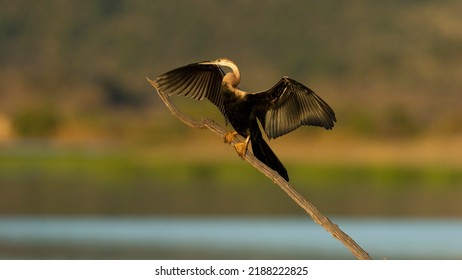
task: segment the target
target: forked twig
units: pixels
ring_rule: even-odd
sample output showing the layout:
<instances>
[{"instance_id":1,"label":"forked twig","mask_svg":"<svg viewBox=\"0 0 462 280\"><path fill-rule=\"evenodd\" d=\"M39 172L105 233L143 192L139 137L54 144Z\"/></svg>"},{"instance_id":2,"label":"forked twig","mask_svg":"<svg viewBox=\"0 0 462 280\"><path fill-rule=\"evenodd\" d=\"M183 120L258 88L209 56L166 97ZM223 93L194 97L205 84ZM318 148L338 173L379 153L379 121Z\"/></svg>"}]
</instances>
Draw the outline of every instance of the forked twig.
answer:
<instances>
[{"instance_id":1,"label":"forked twig","mask_svg":"<svg viewBox=\"0 0 462 280\"><path fill-rule=\"evenodd\" d=\"M320 225L334 237L344 244L358 259L371 259L368 253L361 248L356 242L345 233L335 224L318 210L312 203L308 201L277 173L258 160L253 154L248 151L246 155L245 160L248 162L276 184L295 202L310 215L313 220ZM227 131L211 120L205 118L200 121L195 120L185 115L171 102L170 98L159 90L156 83L148 78L146 78L151 85L156 89L161 99L172 113L177 118L190 127L203 129L206 128L223 137ZM238 143L239 142L233 139L232 144Z\"/></svg>"}]
</instances>

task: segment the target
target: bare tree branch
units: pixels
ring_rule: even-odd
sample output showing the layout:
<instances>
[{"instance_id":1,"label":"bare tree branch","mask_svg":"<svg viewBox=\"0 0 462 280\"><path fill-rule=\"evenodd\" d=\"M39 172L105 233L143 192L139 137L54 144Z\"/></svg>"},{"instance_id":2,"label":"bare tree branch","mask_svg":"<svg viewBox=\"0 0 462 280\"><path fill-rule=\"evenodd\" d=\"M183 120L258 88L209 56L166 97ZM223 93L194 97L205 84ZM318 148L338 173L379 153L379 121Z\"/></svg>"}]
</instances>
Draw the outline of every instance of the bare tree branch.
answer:
<instances>
[{"instance_id":1,"label":"bare tree branch","mask_svg":"<svg viewBox=\"0 0 462 280\"><path fill-rule=\"evenodd\" d=\"M332 222L315 207L312 203L308 201L277 173L257 159L253 154L248 151L245 160L248 162L276 184L296 203L309 214L314 221L320 225L334 237L344 244L358 259L371 259L368 253L361 248L356 242L340 229L337 225ZM227 131L211 120L205 118L200 121L195 120L185 115L171 102L170 98L159 90L156 83L148 78L146 78L151 85L156 89L159 95L162 100L172 113L177 118L190 127L203 129L206 128L212 131L223 138ZM239 142L233 139L232 144L238 143Z\"/></svg>"}]
</instances>

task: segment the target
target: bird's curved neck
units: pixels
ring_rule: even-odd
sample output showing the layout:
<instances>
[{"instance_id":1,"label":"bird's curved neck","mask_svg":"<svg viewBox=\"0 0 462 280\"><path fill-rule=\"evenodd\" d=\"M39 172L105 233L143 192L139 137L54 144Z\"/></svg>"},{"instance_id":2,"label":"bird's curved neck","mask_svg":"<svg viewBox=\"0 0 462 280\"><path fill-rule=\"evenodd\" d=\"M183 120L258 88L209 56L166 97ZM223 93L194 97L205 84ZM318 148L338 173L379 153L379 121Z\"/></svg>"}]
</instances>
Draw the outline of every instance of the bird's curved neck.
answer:
<instances>
[{"instance_id":1,"label":"bird's curved neck","mask_svg":"<svg viewBox=\"0 0 462 280\"><path fill-rule=\"evenodd\" d=\"M233 62L227 59L221 59L218 64L225 67L228 67L233 71L228 73L225 76L225 82L232 86L232 87L236 87L240 82L241 79L240 72L236 64Z\"/></svg>"},{"instance_id":2,"label":"bird's curved neck","mask_svg":"<svg viewBox=\"0 0 462 280\"><path fill-rule=\"evenodd\" d=\"M234 79L232 85L235 87L239 84L241 79L240 72L238 68L235 64L231 62L231 63L228 64L228 67L230 67L234 75Z\"/></svg>"}]
</instances>

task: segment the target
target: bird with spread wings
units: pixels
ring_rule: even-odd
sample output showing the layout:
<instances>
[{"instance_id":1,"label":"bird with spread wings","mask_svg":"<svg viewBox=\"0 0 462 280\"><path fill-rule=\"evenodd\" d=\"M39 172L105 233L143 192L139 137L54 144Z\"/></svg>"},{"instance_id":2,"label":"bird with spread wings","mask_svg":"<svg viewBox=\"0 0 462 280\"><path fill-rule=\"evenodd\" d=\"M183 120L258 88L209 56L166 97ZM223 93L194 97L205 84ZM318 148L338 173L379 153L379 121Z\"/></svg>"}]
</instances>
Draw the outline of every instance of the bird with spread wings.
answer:
<instances>
[{"instance_id":1,"label":"bird with spread wings","mask_svg":"<svg viewBox=\"0 0 462 280\"><path fill-rule=\"evenodd\" d=\"M177 68L159 76L154 81L160 91L165 94L191 97L198 100L206 98L216 106L225 117L227 123L231 123L235 131L225 134L225 142L231 143L236 135L239 134L246 138L244 142L234 145L237 152L243 160L246 155L249 142L251 143L253 154L262 162L277 172L287 181L290 180L286 169L263 138L258 122L260 122L263 129L270 140L288 133L303 125L319 126L328 129L332 129L336 120L335 113L327 103L306 86L290 78L284 76L278 83L268 90L252 93L242 91L237 87L240 81L240 72L235 63L228 59L222 58L218 60L195 63ZM226 73L222 67L227 67L232 70Z\"/></svg>"}]
</instances>

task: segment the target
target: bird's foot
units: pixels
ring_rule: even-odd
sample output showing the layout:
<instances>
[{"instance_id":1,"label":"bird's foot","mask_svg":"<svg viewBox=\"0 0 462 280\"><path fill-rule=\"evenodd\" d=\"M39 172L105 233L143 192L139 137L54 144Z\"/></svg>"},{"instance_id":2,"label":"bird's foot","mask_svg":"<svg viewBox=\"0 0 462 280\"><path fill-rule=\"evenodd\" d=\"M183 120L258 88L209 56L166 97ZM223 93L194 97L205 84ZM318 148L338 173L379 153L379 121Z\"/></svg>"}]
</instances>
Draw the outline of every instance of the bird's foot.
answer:
<instances>
[{"instance_id":1,"label":"bird's foot","mask_svg":"<svg viewBox=\"0 0 462 280\"><path fill-rule=\"evenodd\" d=\"M238 143L234 145L234 147L236 151L241 158L243 160L244 160L247 152L248 144L249 143L245 142L243 143Z\"/></svg>"},{"instance_id":2,"label":"bird's foot","mask_svg":"<svg viewBox=\"0 0 462 280\"><path fill-rule=\"evenodd\" d=\"M243 143L238 143L234 145L234 147L236 151L243 161L245 159L248 148L248 145L250 140L250 136L249 135Z\"/></svg>"},{"instance_id":3,"label":"bird's foot","mask_svg":"<svg viewBox=\"0 0 462 280\"><path fill-rule=\"evenodd\" d=\"M230 144L231 144L234 139L238 133L236 132L226 132L224 136L224 142Z\"/></svg>"}]
</instances>

